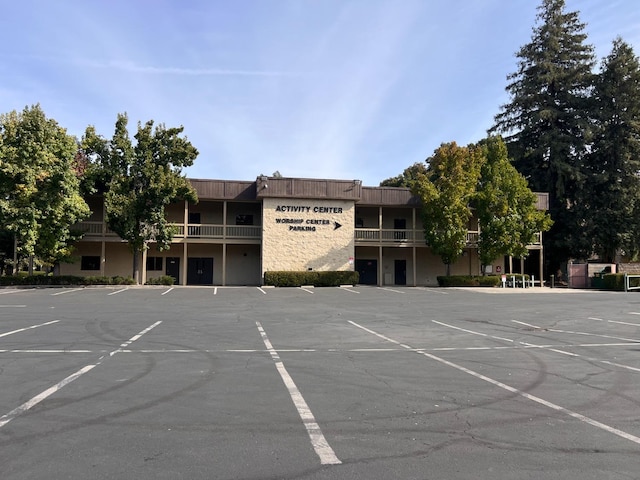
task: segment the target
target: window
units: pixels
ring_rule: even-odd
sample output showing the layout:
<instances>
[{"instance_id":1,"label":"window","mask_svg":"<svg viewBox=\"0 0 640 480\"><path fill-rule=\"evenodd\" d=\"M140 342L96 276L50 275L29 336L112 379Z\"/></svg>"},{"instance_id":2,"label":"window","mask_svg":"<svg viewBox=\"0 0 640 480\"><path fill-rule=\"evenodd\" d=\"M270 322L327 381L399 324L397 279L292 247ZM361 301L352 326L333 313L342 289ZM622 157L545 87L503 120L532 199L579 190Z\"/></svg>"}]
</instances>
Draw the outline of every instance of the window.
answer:
<instances>
[{"instance_id":1,"label":"window","mask_svg":"<svg viewBox=\"0 0 640 480\"><path fill-rule=\"evenodd\" d=\"M147 257L146 266L147 271L162 271L163 269L163 257Z\"/></svg>"},{"instance_id":2,"label":"window","mask_svg":"<svg viewBox=\"0 0 640 480\"><path fill-rule=\"evenodd\" d=\"M81 270L100 270L100 256L81 256Z\"/></svg>"},{"instance_id":3,"label":"window","mask_svg":"<svg viewBox=\"0 0 640 480\"><path fill-rule=\"evenodd\" d=\"M364 222L363 218L358 217L357 219L356 217L356 228L364 228Z\"/></svg>"},{"instance_id":4,"label":"window","mask_svg":"<svg viewBox=\"0 0 640 480\"><path fill-rule=\"evenodd\" d=\"M241 215L236 215L236 225L253 225L253 215L245 214L239 214Z\"/></svg>"}]
</instances>

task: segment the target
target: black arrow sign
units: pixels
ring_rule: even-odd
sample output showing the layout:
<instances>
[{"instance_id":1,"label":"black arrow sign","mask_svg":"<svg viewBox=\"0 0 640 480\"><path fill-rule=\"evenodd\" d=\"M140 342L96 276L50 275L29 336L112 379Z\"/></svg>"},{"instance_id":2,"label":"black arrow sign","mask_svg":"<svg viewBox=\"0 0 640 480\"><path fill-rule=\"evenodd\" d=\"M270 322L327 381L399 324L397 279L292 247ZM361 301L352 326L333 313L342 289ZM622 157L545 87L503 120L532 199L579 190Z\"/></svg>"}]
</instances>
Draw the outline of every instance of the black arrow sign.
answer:
<instances>
[{"instance_id":1,"label":"black arrow sign","mask_svg":"<svg viewBox=\"0 0 640 480\"><path fill-rule=\"evenodd\" d=\"M334 230L336 230L342 226L340 223L336 222L334 222Z\"/></svg>"}]
</instances>

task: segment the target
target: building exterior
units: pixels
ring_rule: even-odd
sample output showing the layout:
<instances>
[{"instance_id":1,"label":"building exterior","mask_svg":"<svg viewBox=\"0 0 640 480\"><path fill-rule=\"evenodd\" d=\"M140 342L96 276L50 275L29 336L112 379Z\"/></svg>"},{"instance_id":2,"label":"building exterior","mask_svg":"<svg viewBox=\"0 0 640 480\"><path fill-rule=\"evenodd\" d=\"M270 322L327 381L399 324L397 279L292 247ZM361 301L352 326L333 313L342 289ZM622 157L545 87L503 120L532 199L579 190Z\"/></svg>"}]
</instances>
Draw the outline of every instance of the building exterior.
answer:
<instances>
[{"instance_id":1,"label":"building exterior","mask_svg":"<svg viewBox=\"0 0 640 480\"><path fill-rule=\"evenodd\" d=\"M151 243L142 260L142 281L163 275L172 275L180 285L261 285L266 271L341 270L358 270L362 284L428 286L437 285L436 277L445 274L446 267L425 243L420 212L420 201L406 188L362 186L360 180L304 179L260 176L254 181L190 180L200 198L197 204L181 203L167 207L168 220L176 225L177 231L169 250L160 252ZM77 262L61 265L60 274L86 275L131 276L133 256L125 243L106 227L102 198L97 197L89 200L93 215L79 225L86 234L76 246ZM476 275L481 273L476 244L479 234L477 220L472 220L467 237L467 248L457 263L451 266L451 274ZM535 244L528 246L531 251L527 266L522 261L516 271L525 273L525 267L541 279L543 252L540 234ZM488 269L494 273L508 272L511 264L508 259L499 259ZM548 209L548 194L538 194L538 209Z\"/></svg>"}]
</instances>

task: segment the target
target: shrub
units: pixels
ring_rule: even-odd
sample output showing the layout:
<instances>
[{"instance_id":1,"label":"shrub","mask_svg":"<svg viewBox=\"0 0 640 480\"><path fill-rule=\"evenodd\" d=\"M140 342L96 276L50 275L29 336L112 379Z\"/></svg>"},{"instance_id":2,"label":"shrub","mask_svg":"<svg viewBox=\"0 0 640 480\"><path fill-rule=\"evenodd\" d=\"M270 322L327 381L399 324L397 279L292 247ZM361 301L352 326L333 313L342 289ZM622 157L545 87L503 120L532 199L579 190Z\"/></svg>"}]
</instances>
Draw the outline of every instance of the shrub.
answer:
<instances>
[{"instance_id":1,"label":"shrub","mask_svg":"<svg viewBox=\"0 0 640 480\"><path fill-rule=\"evenodd\" d=\"M14 276L0 276L0 285L5 286L18 286L22 285L39 286L59 286L78 285L82 286L91 285L131 285L136 283L132 277L120 277L88 276L88 277L69 275L52 276L38 275L30 276L16 275Z\"/></svg>"},{"instance_id":2,"label":"shrub","mask_svg":"<svg viewBox=\"0 0 640 480\"><path fill-rule=\"evenodd\" d=\"M149 285L163 285L170 286L174 285L175 280L174 277L168 275L164 275L156 278L151 278L147 279L146 284Z\"/></svg>"},{"instance_id":3,"label":"shrub","mask_svg":"<svg viewBox=\"0 0 640 480\"><path fill-rule=\"evenodd\" d=\"M501 276L482 276L460 275L455 275L453 276L438 276L437 279L439 286L444 287L469 287L473 286L494 287L501 285ZM528 276L524 275L528 280Z\"/></svg>"},{"instance_id":4,"label":"shrub","mask_svg":"<svg viewBox=\"0 0 640 480\"><path fill-rule=\"evenodd\" d=\"M624 291L625 287L625 273L617 273L615 274L604 274L602 277L602 288L606 290L620 291Z\"/></svg>"},{"instance_id":5,"label":"shrub","mask_svg":"<svg viewBox=\"0 0 640 480\"><path fill-rule=\"evenodd\" d=\"M298 287L304 285L312 285L318 287L324 287L344 285L348 284L355 285L359 282L359 276L358 272L352 271L271 271L264 274L264 284L267 285L281 287Z\"/></svg>"}]
</instances>

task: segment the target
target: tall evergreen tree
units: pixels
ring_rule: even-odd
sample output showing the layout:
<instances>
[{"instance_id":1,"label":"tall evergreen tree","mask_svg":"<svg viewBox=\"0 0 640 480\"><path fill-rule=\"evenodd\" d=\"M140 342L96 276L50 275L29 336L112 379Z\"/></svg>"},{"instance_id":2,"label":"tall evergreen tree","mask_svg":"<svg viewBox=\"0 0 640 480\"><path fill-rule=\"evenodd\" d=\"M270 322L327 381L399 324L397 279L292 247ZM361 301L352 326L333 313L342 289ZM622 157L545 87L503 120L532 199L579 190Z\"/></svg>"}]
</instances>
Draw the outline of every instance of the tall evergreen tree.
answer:
<instances>
[{"instance_id":1,"label":"tall evergreen tree","mask_svg":"<svg viewBox=\"0 0 640 480\"><path fill-rule=\"evenodd\" d=\"M637 255L640 241L636 236L640 229L640 133L640 63L630 46L619 38L614 41L610 55L603 60L601 71L595 84L594 96L596 103L595 120L596 128L592 152L589 158L589 179L587 193L579 203L584 209L595 251L605 261L614 262L618 253L623 250L625 254Z\"/></svg>"},{"instance_id":2,"label":"tall evergreen tree","mask_svg":"<svg viewBox=\"0 0 640 480\"><path fill-rule=\"evenodd\" d=\"M509 75L506 89L511 97L510 102L502 106L491 132L503 133L516 167L527 179L532 190L549 192L551 215L555 223L545 240L548 261L552 263L551 268L570 257L583 257L589 253L590 247L583 232L583 220L575 207L584 181L583 161L587 147L589 131L590 93L592 89L595 59L592 46L585 43L587 38L577 12L565 12L565 0L543 0L538 8L537 23L533 30L531 42L521 47L517 54L519 59L517 72Z\"/></svg>"}]
</instances>

